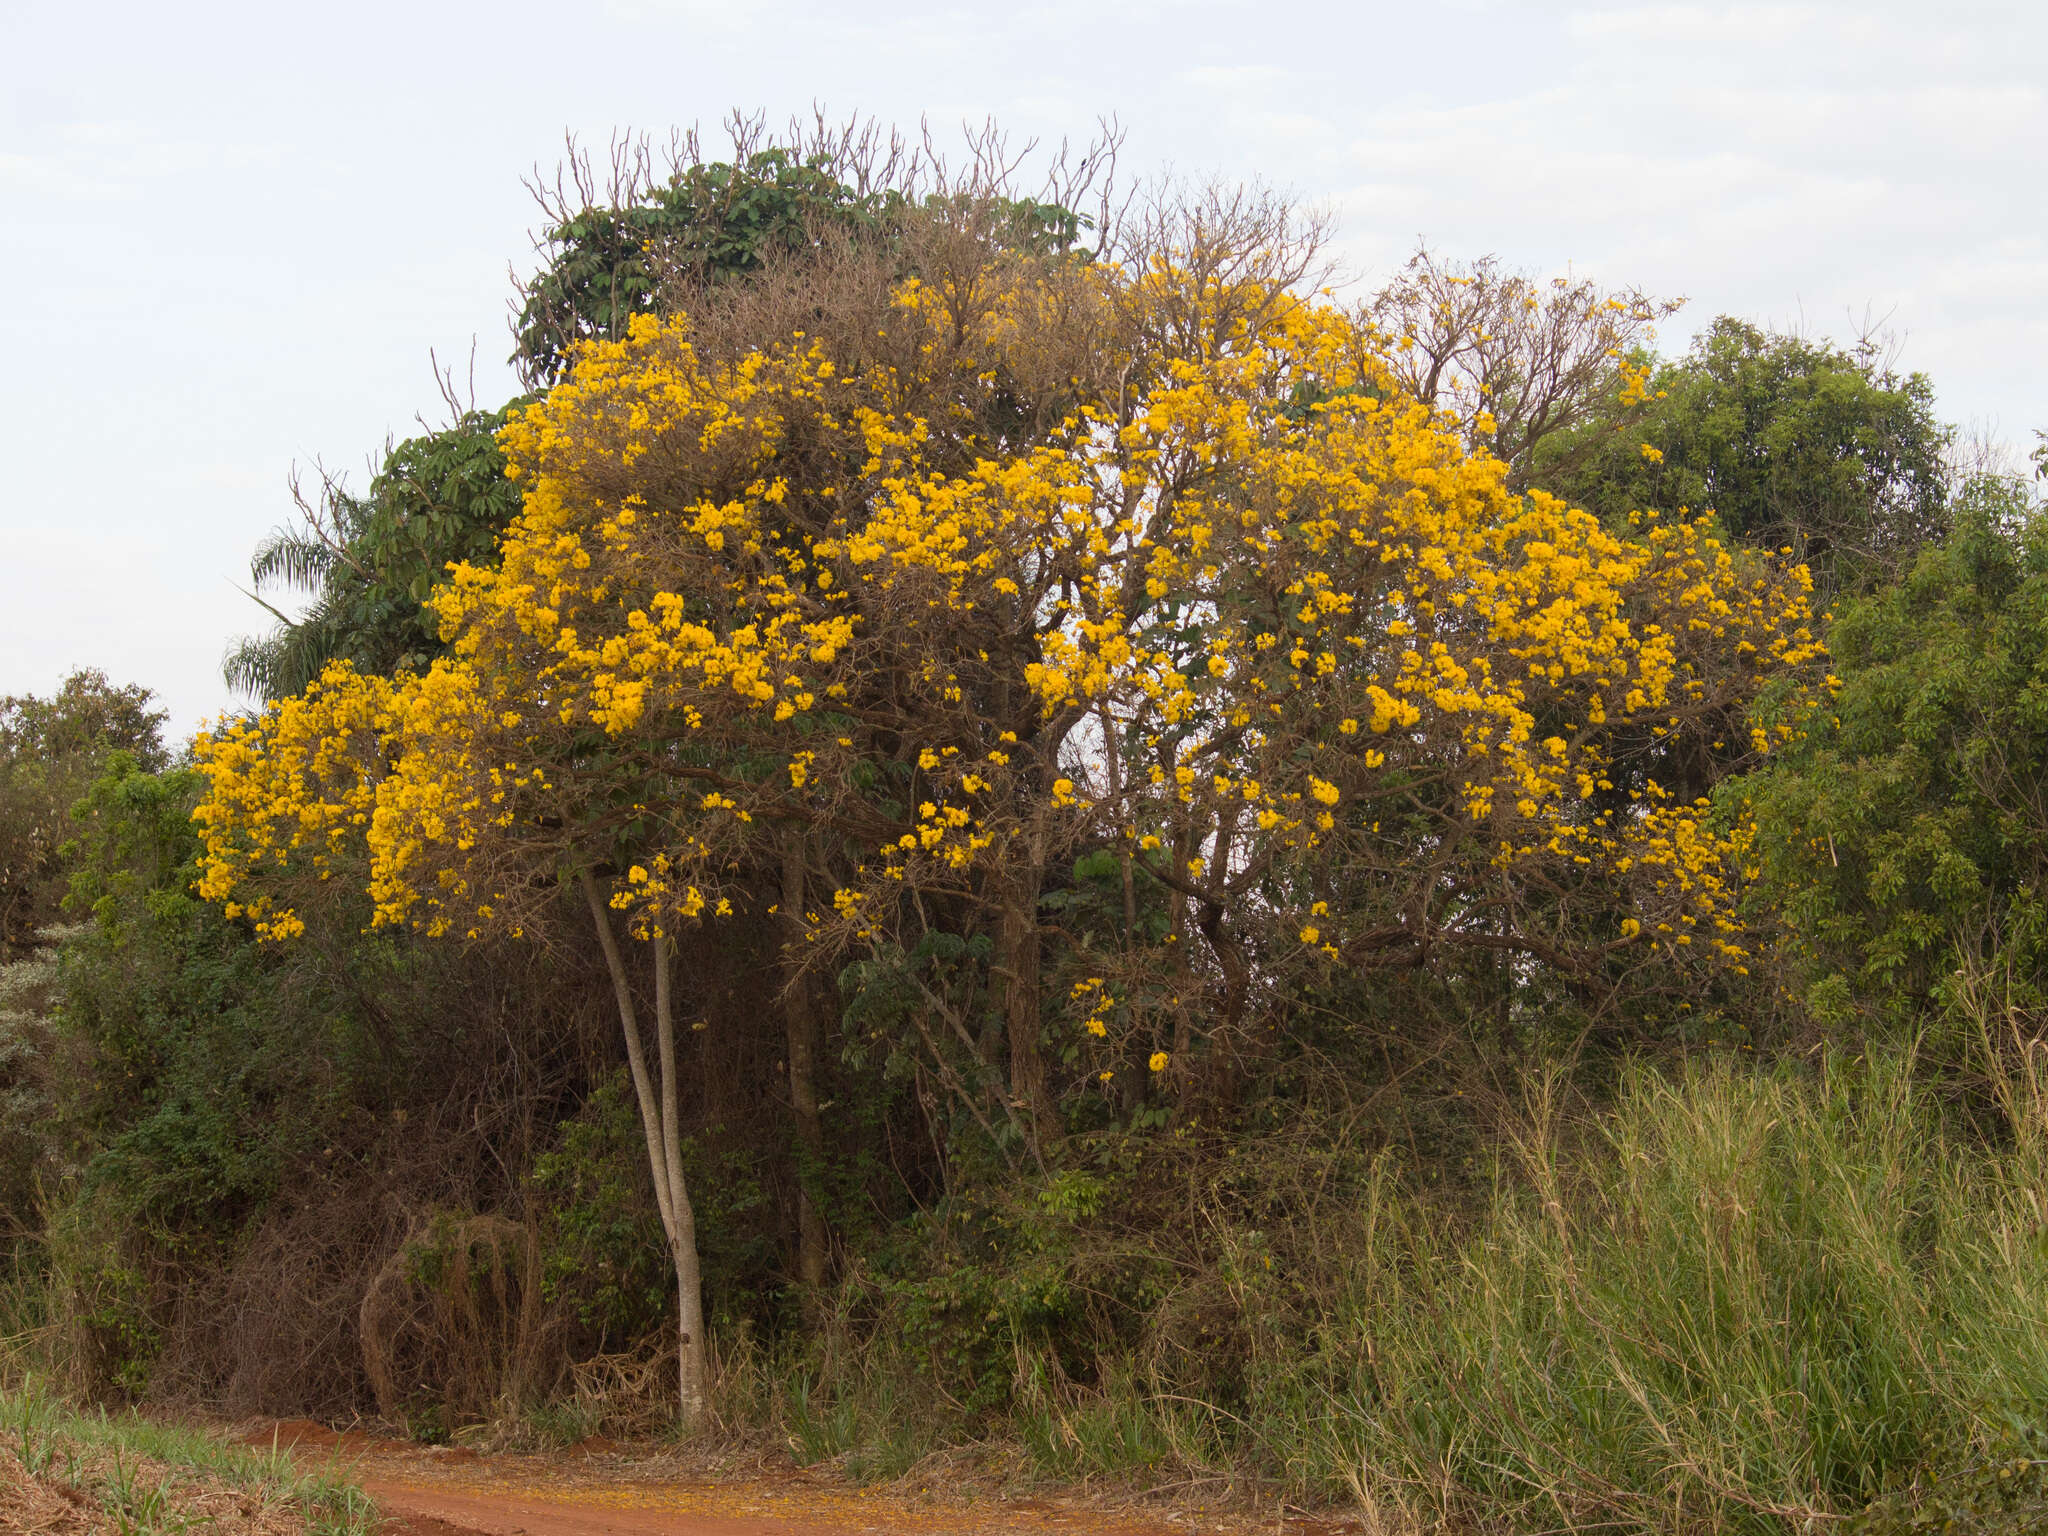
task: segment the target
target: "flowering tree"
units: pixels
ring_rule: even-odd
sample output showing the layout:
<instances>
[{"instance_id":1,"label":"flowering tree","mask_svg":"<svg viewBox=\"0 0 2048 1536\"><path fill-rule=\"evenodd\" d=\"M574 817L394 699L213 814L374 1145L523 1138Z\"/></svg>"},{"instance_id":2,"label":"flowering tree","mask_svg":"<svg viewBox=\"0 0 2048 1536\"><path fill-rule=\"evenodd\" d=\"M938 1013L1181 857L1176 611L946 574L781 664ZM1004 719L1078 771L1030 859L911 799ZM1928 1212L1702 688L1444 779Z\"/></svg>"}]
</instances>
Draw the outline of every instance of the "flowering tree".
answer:
<instances>
[{"instance_id":1,"label":"flowering tree","mask_svg":"<svg viewBox=\"0 0 2048 1536\"><path fill-rule=\"evenodd\" d=\"M1259 995L1280 1003L1308 976L1484 951L1598 984L1634 952L1741 965L1729 894L1746 836L1664 782L1674 761L1729 768L1775 744L1739 725L1757 689L1813 660L1802 573L1721 549L1697 521L1614 531L1546 496L1510 494L1500 461L1465 451L1454 424L1398 387L1371 326L1297 292L1288 254L1251 220L1164 220L1119 263L1085 264L1003 248L964 207L941 213L906 276L870 273L780 331L639 316L620 340L585 344L566 379L501 435L524 505L490 568L458 565L433 601L451 655L401 681L334 668L312 689L202 747L208 895L240 904L267 937L296 932L295 883L359 877L383 922L457 937L537 925L564 884L580 892L609 967L681 1296L684 1413L703 1404L702 1304L679 1143L673 940L682 924L778 918L791 997L809 966L942 931L983 946L963 992L917 973L907 1027L934 1057L951 1051L996 1088L951 1080L995 1140L1045 1159L1061 1125L1046 1040L1099 1081L1188 1082L1194 1056L1225 1056ZM1091 848L1121 873L1125 922L1112 934L1048 934L1047 881ZM653 1052L638 1019L651 992Z\"/></svg>"}]
</instances>

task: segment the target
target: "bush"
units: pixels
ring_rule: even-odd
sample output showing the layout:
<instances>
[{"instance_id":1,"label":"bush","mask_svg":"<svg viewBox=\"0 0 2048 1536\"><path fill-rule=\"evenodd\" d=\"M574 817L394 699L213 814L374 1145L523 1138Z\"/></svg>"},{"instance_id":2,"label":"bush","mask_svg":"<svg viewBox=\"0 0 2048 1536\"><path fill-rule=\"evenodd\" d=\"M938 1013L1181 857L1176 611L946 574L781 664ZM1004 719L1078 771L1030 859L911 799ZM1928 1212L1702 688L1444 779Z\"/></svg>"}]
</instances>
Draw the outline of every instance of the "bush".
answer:
<instances>
[{"instance_id":1,"label":"bush","mask_svg":"<svg viewBox=\"0 0 2048 1536\"><path fill-rule=\"evenodd\" d=\"M2048 1528L2048 1431L2037 1423L2017 1422L1997 1433L1990 1449L1960 1458L1953 1472L1930 1471L1907 1488L1879 1501L1844 1524L1846 1536L2026 1536Z\"/></svg>"}]
</instances>

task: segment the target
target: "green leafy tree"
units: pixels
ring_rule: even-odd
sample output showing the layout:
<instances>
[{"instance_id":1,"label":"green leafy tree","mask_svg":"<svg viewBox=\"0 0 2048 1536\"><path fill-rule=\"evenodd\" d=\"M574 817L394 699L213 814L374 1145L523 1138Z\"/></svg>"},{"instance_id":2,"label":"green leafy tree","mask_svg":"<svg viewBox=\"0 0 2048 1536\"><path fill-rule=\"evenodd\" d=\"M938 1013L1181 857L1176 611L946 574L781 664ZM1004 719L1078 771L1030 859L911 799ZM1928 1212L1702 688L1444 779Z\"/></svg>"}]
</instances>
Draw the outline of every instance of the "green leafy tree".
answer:
<instances>
[{"instance_id":1,"label":"green leafy tree","mask_svg":"<svg viewBox=\"0 0 2048 1536\"><path fill-rule=\"evenodd\" d=\"M2037 1011L2048 999L2042 980L2048 957L2048 562L2048 518L2029 506L2022 482L1987 477L1971 482L1958 499L1957 526L1947 541L1924 552L1902 583L1844 603L1829 640L1840 685L1832 707L1811 720L1800 752L1737 786L1758 807L1765 890L1780 905L1808 997L1823 1019L1846 1019L1855 1008L1874 1018L1913 1020L1996 977L2004 1004Z\"/></svg>"},{"instance_id":2,"label":"green leafy tree","mask_svg":"<svg viewBox=\"0 0 2048 1536\"><path fill-rule=\"evenodd\" d=\"M326 1072L318 1050L266 1026L276 1011L267 996L277 963L188 892L197 840L189 816L200 782L189 768L150 773L128 754L115 754L76 807L70 905L91 920L62 950L64 1026L92 1056L92 1070L69 1097L87 1153L87 1183L113 1182L160 1226L226 1232L273 1190L280 1168L279 1148L316 1134L324 1092L307 1092Z\"/></svg>"},{"instance_id":3,"label":"green leafy tree","mask_svg":"<svg viewBox=\"0 0 2048 1536\"><path fill-rule=\"evenodd\" d=\"M831 236L881 238L905 198L896 189L864 192L838 179L827 154L773 146L739 154L737 161L678 164L664 184L623 186L608 207L598 204L589 185L579 185L582 207L557 198L541 246L546 258L542 270L526 284L515 326L515 364L530 387L543 388L561 378L576 342L622 336L632 316L658 312L668 286L679 281L699 286L758 272L771 256L802 251Z\"/></svg>"},{"instance_id":4,"label":"green leafy tree","mask_svg":"<svg viewBox=\"0 0 2048 1536\"><path fill-rule=\"evenodd\" d=\"M694 298L724 283L755 277L775 263L864 247L915 260L899 248L907 212L958 212L969 203L991 205L999 216L990 236L1003 248L1042 257L1074 248L1088 222L1057 198L948 191L942 167L924 167L896 141L882 146L870 125L853 124L838 132L793 130L785 142L765 137L758 122L734 122L731 160L702 160L690 138L671 151L666 176L658 178L644 144L616 147L610 191L601 194L585 160L572 156L569 182L536 191L548 222L536 245L544 257L541 270L522 285L512 360L530 388L545 389L563 377L578 341L622 338L632 317L671 311L680 295ZM1001 157L1001 142L992 138L975 143L978 158ZM932 188L920 187L923 170L938 170Z\"/></svg>"},{"instance_id":5,"label":"green leafy tree","mask_svg":"<svg viewBox=\"0 0 2048 1536\"><path fill-rule=\"evenodd\" d=\"M57 920L64 890L63 847L72 834L68 813L112 752L125 751L148 770L162 769L169 757L160 735L165 713L152 707L153 693L139 685L114 686L101 671L86 669L72 674L51 697L24 695L0 698L0 961L27 957L37 948L39 930Z\"/></svg>"},{"instance_id":6,"label":"green leafy tree","mask_svg":"<svg viewBox=\"0 0 2048 1536\"><path fill-rule=\"evenodd\" d=\"M27 761L51 762L126 749L152 772L166 765L169 755L159 735L166 713L151 707L154 694L142 685L114 686L102 671L88 668L72 673L49 699L28 695L0 697L0 762L10 766Z\"/></svg>"},{"instance_id":7,"label":"green leafy tree","mask_svg":"<svg viewBox=\"0 0 2048 1536\"><path fill-rule=\"evenodd\" d=\"M70 845L77 829L71 813L104 768L124 764L163 769L168 756L160 735L164 716L145 687L112 685L101 671L74 672L49 698L26 695L0 699L0 1257L17 1251L18 1240L38 1224L41 1190L53 1179L62 1160L52 1126L54 1079L68 1053L56 1019L62 943L76 933L62 921Z\"/></svg>"},{"instance_id":8,"label":"green leafy tree","mask_svg":"<svg viewBox=\"0 0 2048 1536\"><path fill-rule=\"evenodd\" d=\"M169 1323L168 1295L187 1266L219 1266L251 1222L313 1166L352 1111L353 1090L370 1058L346 995L307 965L292 973L189 891L195 835L190 817L198 776L186 767L150 773L132 754L116 752L73 810L69 906L84 922L64 934L57 954L39 1090L45 1105L43 1158L52 1313L73 1380L89 1390L145 1391Z\"/></svg>"},{"instance_id":9,"label":"green leafy tree","mask_svg":"<svg viewBox=\"0 0 2048 1536\"><path fill-rule=\"evenodd\" d=\"M1949 431L1934 416L1932 385L1923 374L1899 374L1872 343L1846 351L1824 342L1774 334L1724 316L1698 338L1687 358L1658 369L1649 387L1649 410L1624 434L1597 420L1539 444L1530 481L1613 521L1639 509L1714 511L1733 538L1774 550L1788 547L1811 568L1822 595L1868 588L1909 565L1917 551L1947 529Z\"/></svg>"}]
</instances>

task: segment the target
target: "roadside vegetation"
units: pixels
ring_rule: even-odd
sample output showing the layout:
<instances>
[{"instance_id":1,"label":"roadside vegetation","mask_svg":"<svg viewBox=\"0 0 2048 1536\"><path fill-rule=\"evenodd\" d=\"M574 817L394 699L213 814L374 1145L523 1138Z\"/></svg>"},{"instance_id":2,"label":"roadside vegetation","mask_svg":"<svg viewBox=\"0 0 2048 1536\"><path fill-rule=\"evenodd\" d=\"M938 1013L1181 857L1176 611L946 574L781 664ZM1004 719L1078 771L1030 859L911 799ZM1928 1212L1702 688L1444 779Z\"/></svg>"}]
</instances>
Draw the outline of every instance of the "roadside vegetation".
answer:
<instances>
[{"instance_id":1,"label":"roadside vegetation","mask_svg":"<svg viewBox=\"0 0 2048 1536\"><path fill-rule=\"evenodd\" d=\"M309 1471L297 1465L288 1451L251 1451L195 1429L182 1428L132 1412L80 1411L31 1378L0 1392L0 1531L75 1536L167 1536L201 1528L232 1536L372 1536L377 1518L366 1496L339 1477Z\"/></svg>"},{"instance_id":2,"label":"roadside vegetation","mask_svg":"<svg viewBox=\"0 0 2048 1536\"><path fill-rule=\"evenodd\" d=\"M624 1435L758 1446L870 1480L965 1456L1000 1475L1358 1508L1385 1532L2020 1532L2048 1521L2048 916L2048 526L2033 465L1968 448L1877 337L1842 344L1716 319L1683 354L1657 350L1670 300L1423 250L1375 295L1329 294L1318 222L1257 189L1117 188L1113 143L1025 174L994 136L950 166L861 125L773 136L740 122L729 149L566 169L516 312L522 395L391 446L366 487L317 486L251 561L279 621L226 658L249 707L193 742L167 742L146 693L82 672L53 696L0 702L0 1249L12 1360L76 1403L385 1421L415 1439L537 1446ZM106 1498L143 1462L343 1531L363 1517L345 1490L32 1394L0 1403L22 1472Z\"/></svg>"}]
</instances>

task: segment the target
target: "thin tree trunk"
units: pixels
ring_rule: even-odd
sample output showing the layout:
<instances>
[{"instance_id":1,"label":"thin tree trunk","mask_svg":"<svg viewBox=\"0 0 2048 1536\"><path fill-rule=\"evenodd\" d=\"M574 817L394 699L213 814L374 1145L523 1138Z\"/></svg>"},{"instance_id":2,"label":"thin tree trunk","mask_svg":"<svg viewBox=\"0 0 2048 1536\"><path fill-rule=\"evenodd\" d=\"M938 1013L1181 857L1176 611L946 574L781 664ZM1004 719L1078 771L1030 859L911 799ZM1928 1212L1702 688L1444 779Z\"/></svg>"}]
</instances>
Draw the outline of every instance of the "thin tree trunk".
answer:
<instances>
[{"instance_id":1,"label":"thin tree trunk","mask_svg":"<svg viewBox=\"0 0 2048 1536\"><path fill-rule=\"evenodd\" d=\"M679 1312L679 1414L687 1427L703 1416L707 1382L707 1358L702 1311L701 1276L692 1209L686 1186L680 1154L679 1101L670 979L670 949L665 935L658 929L653 943L659 1082L650 1071L635 1012L629 975L615 936L607 908L590 871L578 873L614 987L661 1219L677 1280Z\"/></svg>"},{"instance_id":2,"label":"thin tree trunk","mask_svg":"<svg viewBox=\"0 0 2048 1536\"><path fill-rule=\"evenodd\" d=\"M783 851L782 905L785 936L785 972L784 1005L788 1078L798 1151L797 1201L800 1279L809 1297L820 1295L826 1280L828 1236L812 1187L823 1170L823 1135L816 1080L821 1028L811 977L804 970L801 947L805 936L806 871L803 835L787 833Z\"/></svg>"},{"instance_id":3,"label":"thin tree trunk","mask_svg":"<svg viewBox=\"0 0 2048 1536\"><path fill-rule=\"evenodd\" d=\"M1171 906L1170 946L1174 993L1174 1026L1172 1055L1177 1113L1185 1119L1193 1107L1196 1086L1193 1025L1195 979L1190 954L1189 900L1181 893L1170 889L1166 894ZM1173 853L1177 869L1186 869L1194 844L1187 828L1181 828L1175 838Z\"/></svg>"},{"instance_id":4,"label":"thin tree trunk","mask_svg":"<svg viewBox=\"0 0 2048 1536\"><path fill-rule=\"evenodd\" d=\"M652 944L656 975L657 1032L661 1072L661 1099L664 1116L664 1152L667 1162L675 1222L668 1234L678 1281L679 1317L680 1406L685 1425L695 1424L704 1411L708 1382L707 1342L704 1334L701 1277L692 1206L686 1188L680 1153L679 1094L671 984L671 949L664 929L656 927Z\"/></svg>"}]
</instances>

